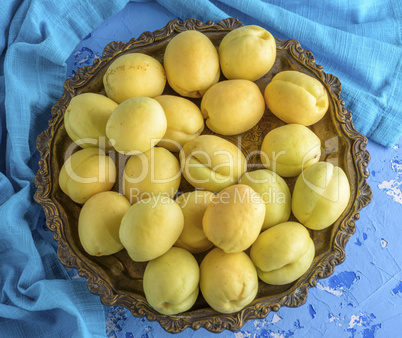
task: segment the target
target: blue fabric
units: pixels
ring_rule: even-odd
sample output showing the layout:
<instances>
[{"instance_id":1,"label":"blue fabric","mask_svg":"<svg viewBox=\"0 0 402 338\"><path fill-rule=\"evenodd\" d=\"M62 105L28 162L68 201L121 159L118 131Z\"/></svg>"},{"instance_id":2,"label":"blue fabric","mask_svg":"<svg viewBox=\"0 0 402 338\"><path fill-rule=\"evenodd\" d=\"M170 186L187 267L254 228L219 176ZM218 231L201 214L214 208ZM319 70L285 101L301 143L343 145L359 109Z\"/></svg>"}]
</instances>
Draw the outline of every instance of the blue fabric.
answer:
<instances>
[{"instance_id":1,"label":"blue fabric","mask_svg":"<svg viewBox=\"0 0 402 338\"><path fill-rule=\"evenodd\" d=\"M336 75L342 83L342 97L353 116L353 121L357 130L378 143L390 147L396 143L402 133L402 2L398 0L334 0L330 1L314 0L218 0L212 1L202 0L156 0L182 19L193 17L205 22L209 20L218 21L227 17L236 17L245 24L256 24L264 27L276 37L284 39L297 39L303 47L312 51L317 63L324 67L325 72Z\"/></svg>"},{"instance_id":2,"label":"blue fabric","mask_svg":"<svg viewBox=\"0 0 402 338\"><path fill-rule=\"evenodd\" d=\"M32 200L35 189L33 182L37 169L36 138L41 131L47 128L51 107L62 94L66 71L65 61L79 41L107 17L123 8L128 0L30 0L20 1L0 0L0 9L0 155L0 337L88 337L105 336L106 331L103 308L98 297L89 292L85 282L68 280L68 274L60 262L52 245L44 239L36 228L42 208Z\"/></svg>"}]
</instances>

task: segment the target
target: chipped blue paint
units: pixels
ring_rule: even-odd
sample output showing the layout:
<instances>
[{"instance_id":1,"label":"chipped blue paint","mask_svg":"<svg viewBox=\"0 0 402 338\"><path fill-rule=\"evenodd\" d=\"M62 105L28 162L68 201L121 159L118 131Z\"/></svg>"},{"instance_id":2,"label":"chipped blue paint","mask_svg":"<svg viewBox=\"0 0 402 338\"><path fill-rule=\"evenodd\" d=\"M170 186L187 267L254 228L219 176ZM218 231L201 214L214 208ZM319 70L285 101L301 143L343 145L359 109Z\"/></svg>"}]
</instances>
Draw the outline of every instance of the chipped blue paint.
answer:
<instances>
[{"instance_id":1,"label":"chipped blue paint","mask_svg":"<svg viewBox=\"0 0 402 338\"><path fill-rule=\"evenodd\" d=\"M356 241L354 243L355 245L362 246L363 242L367 240L368 236L367 234L363 232L362 235L362 241L358 238L356 238Z\"/></svg>"},{"instance_id":2,"label":"chipped blue paint","mask_svg":"<svg viewBox=\"0 0 402 338\"><path fill-rule=\"evenodd\" d=\"M370 327L371 328L366 328L363 332L363 337L366 338L374 338L375 336L375 331L376 331L381 328L381 324L376 324Z\"/></svg>"},{"instance_id":3,"label":"chipped blue paint","mask_svg":"<svg viewBox=\"0 0 402 338\"><path fill-rule=\"evenodd\" d=\"M101 53L95 51L95 52L89 48L85 47L83 47L74 53L73 52L74 60L73 67L71 71L73 76L78 69L79 68L83 66L87 66L92 65L94 60L97 59L101 57Z\"/></svg>"},{"instance_id":4,"label":"chipped blue paint","mask_svg":"<svg viewBox=\"0 0 402 338\"><path fill-rule=\"evenodd\" d=\"M316 312L314 308L310 303L309 306L309 314L310 314L312 319L314 319L316 315Z\"/></svg>"},{"instance_id":5,"label":"chipped blue paint","mask_svg":"<svg viewBox=\"0 0 402 338\"><path fill-rule=\"evenodd\" d=\"M270 331L265 330L267 329L263 329L259 332L258 336L259 334L259 337L263 338L268 337L270 337Z\"/></svg>"},{"instance_id":6,"label":"chipped blue paint","mask_svg":"<svg viewBox=\"0 0 402 338\"><path fill-rule=\"evenodd\" d=\"M293 325L294 325L294 327L298 329L302 329L304 327L300 324L300 320L299 319L295 321Z\"/></svg>"},{"instance_id":7,"label":"chipped blue paint","mask_svg":"<svg viewBox=\"0 0 402 338\"><path fill-rule=\"evenodd\" d=\"M113 337L117 337L118 333L122 331L124 324L124 323L127 318L127 314L128 310L126 308L119 306L113 306L108 308L106 314L105 312L106 318L106 333L109 338Z\"/></svg>"},{"instance_id":8,"label":"chipped blue paint","mask_svg":"<svg viewBox=\"0 0 402 338\"><path fill-rule=\"evenodd\" d=\"M396 287L392 289L392 291L395 295L396 294L400 293L402 296L402 280L401 280Z\"/></svg>"},{"instance_id":9,"label":"chipped blue paint","mask_svg":"<svg viewBox=\"0 0 402 338\"><path fill-rule=\"evenodd\" d=\"M277 331L266 329L261 329L261 330L256 337L261 338L270 338L275 337L288 338L293 336L296 334L292 331L290 330L284 331L286 330L277 330Z\"/></svg>"},{"instance_id":10,"label":"chipped blue paint","mask_svg":"<svg viewBox=\"0 0 402 338\"><path fill-rule=\"evenodd\" d=\"M385 180L377 186L381 189L385 191L387 195L392 196L394 201L402 205L402 160L401 160L396 156L390 160L392 170L396 173L396 177L390 180Z\"/></svg>"},{"instance_id":11,"label":"chipped blue paint","mask_svg":"<svg viewBox=\"0 0 402 338\"><path fill-rule=\"evenodd\" d=\"M350 271L344 271L330 277L330 278L321 281L317 283L317 287L321 290L323 290L338 297L342 296L344 291L349 288L361 278L355 274L357 273Z\"/></svg>"},{"instance_id":12,"label":"chipped blue paint","mask_svg":"<svg viewBox=\"0 0 402 338\"><path fill-rule=\"evenodd\" d=\"M360 277L356 275L356 273L352 271L344 271L329 278L329 282L328 284L330 288L337 289L341 289L345 288L349 289L354 283L360 279Z\"/></svg>"},{"instance_id":13,"label":"chipped blue paint","mask_svg":"<svg viewBox=\"0 0 402 338\"><path fill-rule=\"evenodd\" d=\"M83 40L89 40L87 39L91 38L92 34L90 33L85 37L84 36Z\"/></svg>"},{"instance_id":14,"label":"chipped blue paint","mask_svg":"<svg viewBox=\"0 0 402 338\"><path fill-rule=\"evenodd\" d=\"M381 323L371 324L376 320L376 316L372 313L369 314L364 314L356 315L352 316L352 318L349 324L347 331L351 333L353 335L350 337L355 337L356 333L360 333L361 331L356 328L358 327L363 327L362 334L363 337L374 337L374 335L375 331L381 328Z\"/></svg>"},{"instance_id":15,"label":"chipped blue paint","mask_svg":"<svg viewBox=\"0 0 402 338\"><path fill-rule=\"evenodd\" d=\"M398 172L399 171L398 166L401 165L402 165L402 160L399 160L397 156L396 158L392 160L392 167L395 172Z\"/></svg>"}]
</instances>

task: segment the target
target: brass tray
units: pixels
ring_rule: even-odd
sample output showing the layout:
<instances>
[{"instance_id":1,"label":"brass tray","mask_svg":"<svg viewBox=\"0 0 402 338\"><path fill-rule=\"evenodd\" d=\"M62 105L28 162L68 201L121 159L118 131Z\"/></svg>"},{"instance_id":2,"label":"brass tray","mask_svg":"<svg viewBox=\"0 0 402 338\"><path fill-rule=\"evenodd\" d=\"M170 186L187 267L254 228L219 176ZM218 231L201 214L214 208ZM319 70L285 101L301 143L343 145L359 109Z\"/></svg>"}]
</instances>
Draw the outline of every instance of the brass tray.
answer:
<instances>
[{"instance_id":1,"label":"brass tray","mask_svg":"<svg viewBox=\"0 0 402 338\"><path fill-rule=\"evenodd\" d=\"M239 312L231 314L220 314L210 308L201 295L191 310L181 314L168 316L157 313L146 301L142 286L142 275L147 263L136 263L131 260L125 250L111 256L95 257L88 255L83 249L78 238L77 223L80 206L68 198L59 188L58 178L66 150L72 143L66 133L63 122L63 115L71 98L81 93L88 92L104 93L102 78L107 68L116 57L126 53L141 52L151 55L162 62L166 45L178 33L187 30L198 30L206 34L216 46L229 31L243 25L237 19L229 18L216 23L211 22L203 23L194 19L170 21L164 28L153 32L145 32L137 39L132 39L128 43L112 42L105 47L102 58L94 60L94 65L80 68L73 77L65 80L64 93L52 109L48 129L37 137L37 146L41 156L35 182L37 188L35 199L45 210L47 227L54 232L54 238L58 243L58 257L64 265L77 269L80 276L85 277L90 292L99 295L103 304L124 306L136 316L158 321L167 332L179 332L187 328L197 329L204 328L215 333L225 330L237 331L249 320L264 317L283 306L296 307L305 303L309 287L316 287L317 280L331 276L336 266L345 260L345 245L355 230L355 221L359 219L359 211L371 201L372 193L366 181L368 175L367 168L370 157L366 149L367 139L354 129L351 112L344 108L344 101L340 99L341 83L336 77L323 71L322 66L316 65L312 52L302 49L298 41L277 39L277 59L271 71L256 82L262 91L274 75L281 70L298 70L314 77L324 84L329 94L329 110L323 119L311 127L322 141L322 161L329 161L343 168L351 184L351 198L346 210L332 227L319 231L310 231L316 247L316 255L311 267L303 276L293 283L282 286L272 286L260 282L258 294L255 300ZM284 124L267 109L258 125L241 135L226 138L236 144L241 143L241 149L256 169L260 165L259 157L256 151L269 130ZM125 158L115 153L111 153L118 167L117 182L121 181ZM183 179L180 189L187 192L191 188ZM286 179L292 192L296 178ZM164 94L175 94L167 84ZM195 256L200 261L205 254L199 254ZM120 186L118 182L113 189L119 191ZM206 128L205 133L212 133Z\"/></svg>"}]
</instances>

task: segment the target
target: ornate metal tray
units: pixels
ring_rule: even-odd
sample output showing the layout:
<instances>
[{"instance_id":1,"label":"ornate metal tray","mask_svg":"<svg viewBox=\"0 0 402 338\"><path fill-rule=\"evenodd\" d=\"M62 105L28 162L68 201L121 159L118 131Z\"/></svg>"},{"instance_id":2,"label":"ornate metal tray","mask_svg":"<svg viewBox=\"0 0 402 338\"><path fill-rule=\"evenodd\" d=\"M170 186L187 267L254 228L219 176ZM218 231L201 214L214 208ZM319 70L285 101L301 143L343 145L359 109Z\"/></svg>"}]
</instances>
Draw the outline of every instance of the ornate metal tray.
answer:
<instances>
[{"instance_id":1,"label":"ornate metal tray","mask_svg":"<svg viewBox=\"0 0 402 338\"><path fill-rule=\"evenodd\" d=\"M45 210L47 227L54 232L54 238L58 243L58 257L64 265L76 268L80 276L85 276L90 292L99 295L103 304L125 306L136 316L158 321L163 328L170 332L179 332L187 328L197 329L204 328L215 333L225 330L237 331L249 320L264 317L283 306L296 307L306 303L308 288L316 286L317 280L330 276L336 266L345 260L345 245L355 230L355 221L359 219L359 211L371 201L372 193L366 181L368 175L367 168L370 157L366 149L367 139L356 131L352 122L352 115L344 106L344 101L340 100L341 84L336 77L323 71L322 66L316 65L312 52L302 49L298 41L277 39L277 59L271 71L256 82L262 90L277 72L283 70L298 70L314 77L323 83L329 93L329 110L323 119L311 127L322 141L322 161L329 161L343 168L351 184L351 198L347 208L333 226L320 231L310 231L316 247L316 256L310 269L298 281L282 286L272 286L260 282L258 294L255 300L241 311L231 314L221 314L211 309L201 296L188 312L172 316L161 315L151 308L145 299L142 284L142 277L146 264L132 262L125 250L111 256L92 257L83 250L78 237L77 223L80 206L71 201L59 188L58 178L66 150L72 143L66 133L63 122L63 115L71 98L81 93L88 92L104 93L102 78L107 68L116 57L126 53L143 52L163 61L164 49L172 37L185 30L198 30L204 32L216 46L229 31L243 25L237 19L229 18L216 23L211 22L203 23L194 19L170 21L163 29L144 33L137 39L132 39L128 43L112 42L105 47L102 57L91 66L79 68L74 77L65 80L63 95L53 107L49 128L38 136L37 146L41 156L35 182L37 188L35 199ZM244 134L226 138L237 144L241 141L241 148L245 155L255 154L267 131L284 124L267 109L259 124ZM114 153L110 154L119 168L117 182L121 181L125 158ZM256 167L260 164L258 154L249 157L251 163ZM192 188L183 180L180 189L185 192ZM288 178L287 182L292 192L296 178ZM168 85L164 94L174 94ZM113 189L118 191L121 184L117 183ZM198 254L196 258L201 261L203 254ZM205 133L212 133L206 128Z\"/></svg>"}]
</instances>

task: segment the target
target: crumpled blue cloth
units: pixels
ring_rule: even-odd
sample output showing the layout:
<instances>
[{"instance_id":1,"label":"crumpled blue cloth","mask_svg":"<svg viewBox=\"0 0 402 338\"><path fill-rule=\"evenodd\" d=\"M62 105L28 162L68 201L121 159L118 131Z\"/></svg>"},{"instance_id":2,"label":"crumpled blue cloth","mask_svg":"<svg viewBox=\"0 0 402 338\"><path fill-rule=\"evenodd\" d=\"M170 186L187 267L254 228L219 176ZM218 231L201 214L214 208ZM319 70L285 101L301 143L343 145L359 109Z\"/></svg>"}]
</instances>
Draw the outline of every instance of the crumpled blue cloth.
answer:
<instances>
[{"instance_id":1,"label":"crumpled blue cloth","mask_svg":"<svg viewBox=\"0 0 402 338\"><path fill-rule=\"evenodd\" d=\"M284 39L297 39L303 47L313 52L317 63L324 67L324 71L338 77L343 85L341 97L346 103L346 108L352 113L355 126L358 131L374 141L385 146L392 147L402 134L402 2L398 0L353 0L333 0L329 1L313 0L209 0L156 0L174 14L184 19L193 17L204 22L211 20L215 22L228 17L236 17L244 24L257 24L267 29L276 37Z\"/></svg>"},{"instance_id":2,"label":"crumpled blue cloth","mask_svg":"<svg viewBox=\"0 0 402 338\"><path fill-rule=\"evenodd\" d=\"M32 200L35 189L33 181L38 167L37 163L36 140L39 133L47 128L51 107L62 94L66 71L65 61L79 41L110 15L123 8L128 0L0 0L0 9L0 183L0 337L88 337L105 336L106 330L103 309L98 296L90 294L85 282L68 280L67 272L61 264L52 245L42 237L36 228L42 208Z\"/></svg>"}]
</instances>

